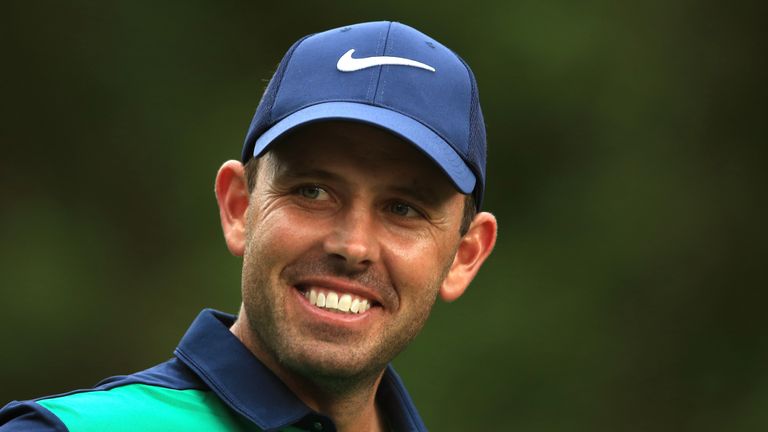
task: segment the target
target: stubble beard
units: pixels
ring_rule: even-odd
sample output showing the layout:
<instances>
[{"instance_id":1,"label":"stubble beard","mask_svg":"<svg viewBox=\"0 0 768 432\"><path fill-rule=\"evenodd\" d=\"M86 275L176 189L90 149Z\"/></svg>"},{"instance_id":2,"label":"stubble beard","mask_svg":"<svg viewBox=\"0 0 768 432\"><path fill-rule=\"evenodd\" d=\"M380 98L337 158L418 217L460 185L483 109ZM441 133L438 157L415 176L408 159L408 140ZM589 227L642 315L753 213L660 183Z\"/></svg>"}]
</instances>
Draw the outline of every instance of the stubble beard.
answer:
<instances>
[{"instance_id":1,"label":"stubble beard","mask_svg":"<svg viewBox=\"0 0 768 432\"><path fill-rule=\"evenodd\" d=\"M447 273L447 268L430 285L419 288L420 297L413 303L417 308L407 316L401 315L376 334L369 335L363 340L348 345L343 342L344 331L331 329L311 333L288 321L285 309L294 288L285 286L286 276L289 281L292 274L332 275L338 277L351 277L340 273L324 259L307 257L285 268L275 281L269 272L270 263L256 251L248 250L244 256L242 280L243 304L250 333L255 340L250 341L262 355L266 355L281 368L326 389L342 392L369 385L376 381L387 364L399 354L416 336L425 324L436 298L438 288ZM356 275L357 280L381 284L384 278L374 274ZM395 289L391 287L393 295L397 295Z\"/></svg>"}]
</instances>

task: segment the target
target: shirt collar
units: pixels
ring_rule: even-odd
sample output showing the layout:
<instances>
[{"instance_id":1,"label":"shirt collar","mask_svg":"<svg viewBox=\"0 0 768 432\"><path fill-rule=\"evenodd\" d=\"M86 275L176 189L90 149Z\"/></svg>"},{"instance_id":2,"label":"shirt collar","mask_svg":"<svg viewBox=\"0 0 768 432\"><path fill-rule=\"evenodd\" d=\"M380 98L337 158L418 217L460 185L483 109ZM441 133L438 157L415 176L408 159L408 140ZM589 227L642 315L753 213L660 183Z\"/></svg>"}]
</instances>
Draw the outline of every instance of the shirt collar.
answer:
<instances>
[{"instance_id":1,"label":"shirt collar","mask_svg":"<svg viewBox=\"0 0 768 432\"><path fill-rule=\"evenodd\" d=\"M330 420L315 413L309 408L275 375L250 352L229 330L236 317L232 315L206 308L197 316L173 353L197 374L226 404L264 430L276 430L297 423L306 423L309 416L332 427ZM390 425L394 430L403 431L426 430L402 382L392 367L388 365L378 390L377 398L385 412Z\"/></svg>"}]
</instances>

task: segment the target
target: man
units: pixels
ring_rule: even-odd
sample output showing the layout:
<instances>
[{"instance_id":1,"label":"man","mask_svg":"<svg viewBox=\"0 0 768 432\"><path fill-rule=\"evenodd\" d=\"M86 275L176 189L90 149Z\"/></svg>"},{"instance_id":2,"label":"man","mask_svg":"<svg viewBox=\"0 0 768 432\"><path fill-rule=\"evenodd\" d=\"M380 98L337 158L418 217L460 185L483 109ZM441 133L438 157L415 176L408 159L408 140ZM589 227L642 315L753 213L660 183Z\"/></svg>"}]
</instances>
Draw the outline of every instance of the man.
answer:
<instances>
[{"instance_id":1,"label":"man","mask_svg":"<svg viewBox=\"0 0 768 432\"><path fill-rule=\"evenodd\" d=\"M205 309L191 326L168 362L132 375L109 378L91 389L7 405L0 413L0 430L112 431L129 430L277 430L400 431L425 429L404 387L389 363L421 330L438 295L448 302L461 296L494 246L497 224L492 214L479 211L485 184L485 133L474 77L465 63L451 51L418 31L399 23L375 22L334 29L299 40L285 55L261 100L245 140L242 161L227 161L218 171L215 188L226 245L232 254L243 257L241 309L237 317Z\"/></svg>"}]
</instances>

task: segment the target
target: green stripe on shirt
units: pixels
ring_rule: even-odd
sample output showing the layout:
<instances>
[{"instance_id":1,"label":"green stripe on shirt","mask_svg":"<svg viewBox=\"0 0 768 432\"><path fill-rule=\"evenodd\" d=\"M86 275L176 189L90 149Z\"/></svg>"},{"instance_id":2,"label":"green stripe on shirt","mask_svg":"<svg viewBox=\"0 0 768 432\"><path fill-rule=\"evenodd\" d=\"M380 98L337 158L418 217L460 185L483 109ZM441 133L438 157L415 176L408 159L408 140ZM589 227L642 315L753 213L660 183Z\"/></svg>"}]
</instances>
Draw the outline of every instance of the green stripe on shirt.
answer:
<instances>
[{"instance_id":1,"label":"green stripe on shirt","mask_svg":"<svg viewBox=\"0 0 768 432\"><path fill-rule=\"evenodd\" d=\"M213 432L236 431L260 431L257 427L231 410L212 392L199 390L178 390L143 384L131 384L107 390L90 391L42 400L37 402L57 416L71 432L100 432L104 431L119 432L152 431L200 431Z\"/></svg>"}]
</instances>

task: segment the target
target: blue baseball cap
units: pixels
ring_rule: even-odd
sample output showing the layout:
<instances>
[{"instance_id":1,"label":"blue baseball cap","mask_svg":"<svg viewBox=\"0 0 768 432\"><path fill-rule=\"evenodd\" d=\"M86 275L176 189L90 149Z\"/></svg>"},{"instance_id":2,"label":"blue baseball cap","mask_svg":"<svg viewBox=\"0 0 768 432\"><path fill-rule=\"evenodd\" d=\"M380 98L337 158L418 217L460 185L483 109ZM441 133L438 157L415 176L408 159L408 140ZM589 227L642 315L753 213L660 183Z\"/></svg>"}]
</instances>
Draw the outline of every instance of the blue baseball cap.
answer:
<instances>
[{"instance_id":1,"label":"blue baseball cap","mask_svg":"<svg viewBox=\"0 0 768 432\"><path fill-rule=\"evenodd\" d=\"M343 27L307 36L296 42L286 53L269 83L259 104L246 136L242 156L243 163L266 152L271 144L296 127L323 120L340 120L366 123L386 130L413 144L435 162L461 193L474 195L476 206L480 209L485 183L486 153L486 134L475 78L469 66L455 53L435 40L413 28L397 22L370 22Z\"/></svg>"}]
</instances>

